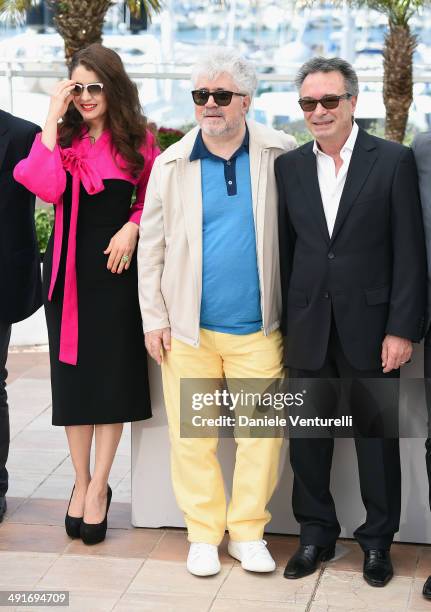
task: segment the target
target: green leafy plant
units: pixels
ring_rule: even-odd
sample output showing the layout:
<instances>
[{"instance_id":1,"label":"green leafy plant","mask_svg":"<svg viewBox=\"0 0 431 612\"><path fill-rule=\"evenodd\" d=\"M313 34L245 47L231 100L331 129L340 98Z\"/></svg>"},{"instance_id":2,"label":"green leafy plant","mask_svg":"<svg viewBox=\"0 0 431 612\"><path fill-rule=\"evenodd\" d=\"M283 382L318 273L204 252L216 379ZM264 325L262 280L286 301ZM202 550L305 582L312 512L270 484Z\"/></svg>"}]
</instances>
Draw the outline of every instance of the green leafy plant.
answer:
<instances>
[{"instance_id":1,"label":"green leafy plant","mask_svg":"<svg viewBox=\"0 0 431 612\"><path fill-rule=\"evenodd\" d=\"M35 209L35 223L37 240L40 254L43 256L46 250L49 238L50 237L54 221L54 212L52 207L47 208L43 207Z\"/></svg>"},{"instance_id":2,"label":"green leafy plant","mask_svg":"<svg viewBox=\"0 0 431 612\"><path fill-rule=\"evenodd\" d=\"M184 136L184 132L181 130L169 128L162 127L157 130L157 139L160 147L163 152L166 149L171 145L178 141Z\"/></svg>"}]
</instances>

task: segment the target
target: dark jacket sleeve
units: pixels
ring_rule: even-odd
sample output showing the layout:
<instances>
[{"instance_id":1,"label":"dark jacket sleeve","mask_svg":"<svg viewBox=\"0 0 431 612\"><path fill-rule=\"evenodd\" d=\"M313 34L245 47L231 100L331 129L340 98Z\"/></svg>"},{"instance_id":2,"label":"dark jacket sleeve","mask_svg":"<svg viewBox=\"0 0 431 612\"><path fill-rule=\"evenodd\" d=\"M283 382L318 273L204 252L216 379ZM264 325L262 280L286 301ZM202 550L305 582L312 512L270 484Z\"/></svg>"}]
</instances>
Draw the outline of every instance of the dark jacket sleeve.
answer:
<instances>
[{"instance_id":1,"label":"dark jacket sleeve","mask_svg":"<svg viewBox=\"0 0 431 612\"><path fill-rule=\"evenodd\" d=\"M290 219L285 193L284 182L287 178L286 161L283 154L275 161L275 172L278 194L278 220L279 242L280 267L281 281L282 305L281 331L285 336L287 332L287 299L294 254L296 238L296 233Z\"/></svg>"},{"instance_id":2,"label":"dark jacket sleeve","mask_svg":"<svg viewBox=\"0 0 431 612\"><path fill-rule=\"evenodd\" d=\"M25 156L29 156L28 155L34 142L35 138L38 133L42 131L40 126L36 125L34 125L33 129L29 130L27 137Z\"/></svg>"},{"instance_id":3,"label":"dark jacket sleeve","mask_svg":"<svg viewBox=\"0 0 431 612\"><path fill-rule=\"evenodd\" d=\"M26 318L38 309L42 303L40 275L40 258L37 244L34 217L35 196L12 178L13 169L20 160L27 156L35 137L40 128L32 123L0 111L0 117L7 126L7 148L0 173L1 194L0 199L0 239L4 254L0 263L0 294L3 298L0 302L0 318L9 323L17 322ZM39 167L38 172L43 175L44 167Z\"/></svg>"},{"instance_id":4,"label":"dark jacket sleeve","mask_svg":"<svg viewBox=\"0 0 431 612\"><path fill-rule=\"evenodd\" d=\"M419 188L425 235L425 241L427 253L428 286L427 297L427 315L425 329L429 331L431 320L431 132L423 133L417 135L412 144L412 148L415 157L419 179Z\"/></svg>"},{"instance_id":5,"label":"dark jacket sleeve","mask_svg":"<svg viewBox=\"0 0 431 612\"><path fill-rule=\"evenodd\" d=\"M386 333L418 341L423 338L426 306L426 293L427 273L424 231L418 185L418 179L415 161L411 149L403 149L395 170L391 196L391 224L393 251L393 267L392 286L389 315L386 327Z\"/></svg>"}]
</instances>

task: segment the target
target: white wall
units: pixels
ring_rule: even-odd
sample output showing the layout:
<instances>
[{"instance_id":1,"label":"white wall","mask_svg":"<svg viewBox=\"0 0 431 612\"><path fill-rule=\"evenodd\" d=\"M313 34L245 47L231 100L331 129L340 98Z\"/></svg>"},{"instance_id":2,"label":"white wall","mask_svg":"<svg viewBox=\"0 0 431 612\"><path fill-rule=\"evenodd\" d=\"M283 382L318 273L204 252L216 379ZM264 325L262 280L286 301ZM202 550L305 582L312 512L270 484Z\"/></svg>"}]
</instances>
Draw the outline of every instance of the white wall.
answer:
<instances>
[{"instance_id":1,"label":"white wall","mask_svg":"<svg viewBox=\"0 0 431 612\"><path fill-rule=\"evenodd\" d=\"M12 326L11 342L10 343L11 346L42 345L48 344L48 338L44 310L42 306L30 317Z\"/></svg>"}]
</instances>

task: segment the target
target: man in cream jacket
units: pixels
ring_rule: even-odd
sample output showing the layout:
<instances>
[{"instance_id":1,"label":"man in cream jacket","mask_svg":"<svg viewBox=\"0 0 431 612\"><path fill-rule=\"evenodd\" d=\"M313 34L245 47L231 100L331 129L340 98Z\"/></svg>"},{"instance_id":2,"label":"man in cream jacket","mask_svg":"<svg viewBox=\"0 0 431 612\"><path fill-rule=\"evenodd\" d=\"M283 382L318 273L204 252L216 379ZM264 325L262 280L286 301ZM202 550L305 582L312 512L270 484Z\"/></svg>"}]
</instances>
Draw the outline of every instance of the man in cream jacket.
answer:
<instances>
[{"instance_id":1,"label":"man in cream jacket","mask_svg":"<svg viewBox=\"0 0 431 612\"><path fill-rule=\"evenodd\" d=\"M222 48L203 58L194 66L192 95L198 125L156 159L148 185L138 244L139 294L147 351L161 365L165 401L170 431L172 480L177 501L184 514L190 543L187 569L198 576L217 574L220 568L217 548L227 527L230 537L228 552L249 571L268 572L276 568L262 535L270 517L267 506L276 485L282 437L236 437L237 449L231 500L227 509L222 475L216 455L218 437L182 437L180 430L180 379L274 379L282 377L282 339L279 329L281 310L277 223L277 194L273 167L276 157L296 146L293 137L245 119L258 82L253 67L233 50Z\"/></svg>"}]
</instances>

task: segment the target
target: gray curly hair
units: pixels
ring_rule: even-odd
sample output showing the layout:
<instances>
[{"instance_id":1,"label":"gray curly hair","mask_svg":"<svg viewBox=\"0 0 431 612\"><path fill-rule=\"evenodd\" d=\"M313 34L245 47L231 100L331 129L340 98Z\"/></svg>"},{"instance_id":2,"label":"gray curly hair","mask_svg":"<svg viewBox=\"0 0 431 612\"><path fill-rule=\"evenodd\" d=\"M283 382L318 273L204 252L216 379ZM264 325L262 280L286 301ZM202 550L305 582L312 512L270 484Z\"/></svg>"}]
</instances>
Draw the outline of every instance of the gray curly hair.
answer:
<instances>
[{"instance_id":1,"label":"gray curly hair","mask_svg":"<svg viewBox=\"0 0 431 612\"><path fill-rule=\"evenodd\" d=\"M209 51L201 58L196 62L192 69L191 79L194 88L200 76L207 76L211 81L221 74L226 73L230 75L240 91L252 98L257 88L258 83L255 69L253 64L240 55L234 48L216 48Z\"/></svg>"}]
</instances>

